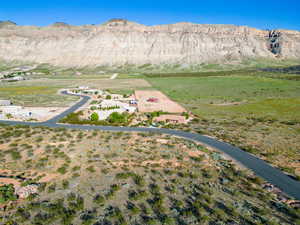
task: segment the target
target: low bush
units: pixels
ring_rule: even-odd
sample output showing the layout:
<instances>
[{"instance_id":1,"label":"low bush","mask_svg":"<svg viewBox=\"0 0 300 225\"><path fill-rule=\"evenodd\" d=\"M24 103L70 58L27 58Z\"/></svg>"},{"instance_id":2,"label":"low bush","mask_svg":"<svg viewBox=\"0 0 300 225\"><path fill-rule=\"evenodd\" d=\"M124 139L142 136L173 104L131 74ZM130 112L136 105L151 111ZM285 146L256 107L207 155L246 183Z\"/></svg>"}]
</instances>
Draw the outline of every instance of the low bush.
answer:
<instances>
[{"instance_id":1,"label":"low bush","mask_svg":"<svg viewBox=\"0 0 300 225\"><path fill-rule=\"evenodd\" d=\"M17 200L17 196L15 194L15 190L13 185L12 184L8 184L8 185L1 186L0 189L0 204L5 203L8 201L12 201Z\"/></svg>"}]
</instances>

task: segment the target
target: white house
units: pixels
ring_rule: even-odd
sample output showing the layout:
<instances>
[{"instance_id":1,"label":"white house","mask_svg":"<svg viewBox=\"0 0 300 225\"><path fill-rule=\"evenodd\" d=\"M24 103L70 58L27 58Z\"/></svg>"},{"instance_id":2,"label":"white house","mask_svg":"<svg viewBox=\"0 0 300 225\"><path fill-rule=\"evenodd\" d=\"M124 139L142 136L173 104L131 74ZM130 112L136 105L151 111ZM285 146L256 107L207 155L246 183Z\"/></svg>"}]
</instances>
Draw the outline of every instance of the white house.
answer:
<instances>
[{"instance_id":1,"label":"white house","mask_svg":"<svg viewBox=\"0 0 300 225\"><path fill-rule=\"evenodd\" d=\"M110 114L114 113L112 112L125 113L123 112L133 113L136 111L136 107L133 107L126 103L114 100L103 100L99 105L99 107L102 109L94 111L99 115L99 120L104 120L108 118ZM114 109L110 109L108 108L113 108L111 107L117 107Z\"/></svg>"},{"instance_id":2,"label":"white house","mask_svg":"<svg viewBox=\"0 0 300 225\"><path fill-rule=\"evenodd\" d=\"M128 112L131 113L132 113L136 111L136 107L130 106L130 104L114 100L104 100L99 104L100 108L106 109L104 108L117 107L123 109Z\"/></svg>"},{"instance_id":3,"label":"white house","mask_svg":"<svg viewBox=\"0 0 300 225\"><path fill-rule=\"evenodd\" d=\"M100 108L118 107L122 107L123 105L123 103L118 101L112 100L104 100L99 104Z\"/></svg>"},{"instance_id":4,"label":"white house","mask_svg":"<svg viewBox=\"0 0 300 225\"><path fill-rule=\"evenodd\" d=\"M10 106L0 106L0 111L2 111L4 113L8 114L8 113L12 114L18 112L19 112L24 108L21 106L14 106L8 105Z\"/></svg>"},{"instance_id":5,"label":"white house","mask_svg":"<svg viewBox=\"0 0 300 225\"><path fill-rule=\"evenodd\" d=\"M89 87L87 86L79 86L78 89L82 90L89 89Z\"/></svg>"},{"instance_id":6,"label":"white house","mask_svg":"<svg viewBox=\"0 0 300 225\"><path fill-rule=\"evenodd\" d=\"M0 106L10 106L12 104L10 100L0 100Z\"/></svg>"}]
</instances>

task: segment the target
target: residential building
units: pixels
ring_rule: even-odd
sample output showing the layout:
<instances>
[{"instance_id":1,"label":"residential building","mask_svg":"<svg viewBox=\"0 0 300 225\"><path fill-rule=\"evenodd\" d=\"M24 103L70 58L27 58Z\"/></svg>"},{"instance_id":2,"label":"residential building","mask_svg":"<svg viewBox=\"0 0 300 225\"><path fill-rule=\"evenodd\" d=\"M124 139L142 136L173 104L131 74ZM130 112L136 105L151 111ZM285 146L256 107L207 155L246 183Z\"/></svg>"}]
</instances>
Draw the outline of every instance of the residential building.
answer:
<instances>
[{"instance_id":1,"label":"residential building","mask_svg":"<svg viewBox=\"0 0 300 225\"><path fill-rule=\"evenodd\" d=\"M12 105L11 101L9 100L0 100L0 106L8 106Z\"/></svg>"}]
</instances>

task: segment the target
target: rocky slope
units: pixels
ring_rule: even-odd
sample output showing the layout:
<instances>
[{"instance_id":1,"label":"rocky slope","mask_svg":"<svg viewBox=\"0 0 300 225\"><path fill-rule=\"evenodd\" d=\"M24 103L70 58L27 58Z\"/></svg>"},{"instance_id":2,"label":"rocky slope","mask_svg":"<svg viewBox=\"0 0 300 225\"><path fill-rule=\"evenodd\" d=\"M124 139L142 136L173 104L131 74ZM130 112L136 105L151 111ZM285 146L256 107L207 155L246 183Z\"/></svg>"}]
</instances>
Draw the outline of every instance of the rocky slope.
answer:
<instances>
[{"instance_id":1,"label":"rocky slope","mask_svg":"<svg viewBox=\"0 0 300 225\"><path fill-rule=\"evenodd\" d=\"M243 26L225 25L210 25L186 23L181 23L169 25L147 26L123 20L113 20L101 25L73 26L63 23L56 23L49 27L18 26L11 22L0 22L0 58L7 60L18 60L52 64L63 66L90 66L136 64L194 64L240 60L253 57L300 59L300 32L296 31L281 30L271 31L260 30Z\"/></svg>"}]
</instances>

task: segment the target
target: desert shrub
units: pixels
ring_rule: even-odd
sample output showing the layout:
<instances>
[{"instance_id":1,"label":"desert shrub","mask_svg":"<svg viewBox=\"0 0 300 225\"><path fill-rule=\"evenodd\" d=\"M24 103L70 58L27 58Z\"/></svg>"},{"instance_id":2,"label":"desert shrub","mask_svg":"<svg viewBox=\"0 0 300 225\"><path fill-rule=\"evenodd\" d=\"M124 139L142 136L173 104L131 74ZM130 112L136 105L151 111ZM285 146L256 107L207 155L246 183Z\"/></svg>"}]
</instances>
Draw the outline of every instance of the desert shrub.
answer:
<instances>
[{"instance_id":1,"label":"desert shrub","mask_svg":"<svg viewBox=\"0 0 300 225\"><path fill-rule=\"evenodd\" d=\"M140 213L141 212L140 208L139 208L134 204L130 202L127 202L127 208L130 212L132 215L136 215Z\"/></svg>"},{"instance_id":2,"label":"desert shrub","mask_svg":"<svg viewBox=\"0 0 300 225\"><path fill-rule=\"evenodd\" d=\"M115 192L120 190L121 189L120 185L116 184L112 184L114 185L111 185L111 191L114 191Z\"/></svg>"},{"instance_id":3,"label":"desert shrub","mask_svg":"<svg viewBox=\"0 0 300 225\"><path fill-rule=\"evenodd\" d=\"M102 170L101 168L101 172L104 174L108 174L110 170L107 168L103 168Z\"/></svg>"},{"instance_id":4,"label":"desert shrub","mask_svg":"<svg viewBox=\"0 0 300 225\"><path fill-rule=\"evenodd\" d=\"M48 186L48 193L52 193L56 191L56 184L51 184L53 185Z\"/></svg>"},{"instance_id":5,"label":"desert shrub","mask_svg":"<svg viewBox=\"0 0 300 225\"><path fill-rule=\"evenodd\" d=\"M124 173L126 172L122 173L120 173L116 174L116 179L127 179L133 175L133 173L129 172Z\"/></svg>"},{"instance_id":6,"label":"desert shrub","mask_svg":"<svg viewBox=\"0 0 300 225\"><path fill-rule=\"evenodd\" d=\"M81 167L79 166L74 166L72 169L72 171L76 171L80 170Z\"/></svg>"},{"instance_id":7,"label":"desert shrub","mask_svg":"<svg viewBox=\"0 0 300 225\"><path fill-rule=\"evenodd\" d=\"M165 217L162 218L161 221L163 224L170 225L176 224L176 222L174 218L165 216Z\"/></svg>"},{"instance_id":8,"label":"desert shrub","mask_svg":"<svg viewBox=\"0 0 300 225\"><path fill-rule=\"evenodd\" d=\"M58 167L57 172L59 172L61 174L65 174L67 172L67 168L64 166L63 166L59 168Z\"/></svg>"},{"instance_id":9,"label":"desert shrub","mask_svg":"<svg viewBox=\"0 0 300 225\"><path fill-rule=\"evenodd\" d=\"M160 192L160 187L156 184L151 184L150 183L149 188L152 194L159 194Z\"/></svg>"},{"instance_id":10,"label":"desert shrub","mask_svg":"<svg viewBox=\"0 0 300 225\"><path fill-rule=\"evenodd\" d=\"M133 174L133 180L136 185L140 186L144 186L145 185L145 181L143 177L143 176L135 174L134 176Z\"/></svg>"},{"instance_id":11,"label":"desert shrub","mask_svg":"<svg viewBox=\"0 0 300 225\"><path fill-rule=\"evenodd\" d=\"M13 185L11 184L6 185L0 186L0 204L3 203L7 202L8 201L13 201L17 199L17 196L15 194L15 190Z\"/></svg>"},{"instance_id":12,"label":"desert shrub","mask_svg":"<svg viewBox=\"0 0 300 225\"><path fill-rule=\"evenodd\" d=\"M69 181L67 180L63 180L62 185L63 189L67 189L69 186Z\"/></svg>"},{"instance_id":13,"label":"desert shrub","mask_svg":"<svg viewBox=\"0 0 300 225\"><path fill-rule=\"evenodd\" d=\"M96 195L96 196L93 201L95 202L93 203L96 203L98 205L103 205L105 202L105 198L104 197L100 195Z\"/></svg>"},{"instance_id":14,"label":"desert shrub","mask_svg":"<svg viewBox=\"0 0 300 225\"><path fill-rule=\"evenodd\" d=\"M72 178L75 178L80 176L80 174L78 173L73 173L72 176Z\"/></svg>"},{"instance_id":15,"label":"desert shrub","mask_svg":"<svg viewBox=\"0 0 300 225\"><path fill-rule=\"evenodd\" d=\"M74 201L76 198L76 194L71 192L71 194L70 192L67 196L67 201Z\"/></svg>"},{"instance_id":16,"label":"desert shrub","mask_svg":"<svg viewBox=\"0 0 300 225\"><path fill-rule=\"evenodd\" d=\"M68 198L69 208L75 211L80 211L84 209L84 199L80 196L79 195L77 196L74 194Z\"/></svg>"},{"instance_id":17,"label":"desert shrub","mask_svg":"<svg viewBox=\"0 0 300 225\"><path fill-rule=\"evenodd\" d=\"M86 168L86 170L92 173L96 172L96 171L93 166L90 166Z\"/></svg>"},{"instance_id":18,"label":"desert shrub","mask_svg":"<svg viewBox=\"0 0 300 225\"><path fill-rule=\"evenodd\" d=\"M20 222L24 222L30 218L30 213L26 210L23 208L19 207L15 213L15 216L19 218Z\"/></svg>"},{"instance_id":19,"label":"desert shrub","mask_svg":"<svg viewBox=\"0 0 300 225\"><path fill-rule=\"evenodd\" d=\"M196 157L194 156L190 156L190 159L196 162L200 162L204 160L205 156L203 155L201 155Z\"/></svg>"},{"instance_id":20,"label":"desert shrub","mask_svg":"<svg viewBox=\"0 0 300 225\"><path fill-rule=\"evenodd\" d=\"M17 151L10 151L10 154L13 160L18 160L22 158L21 154Z\"/></svg>"},{"instance_id":21,"label":"desert shrub","mask_svg":"<svg viewBox=\"0 0 300 225\"><path fill-rule=\"evenodd\" d=\"M148 194L145 190L131 191L133 190L129 191L129 199L132 200L136 200L134 201L139 200L145 198L149 195Z\"/></svg>"}]
</instances>

